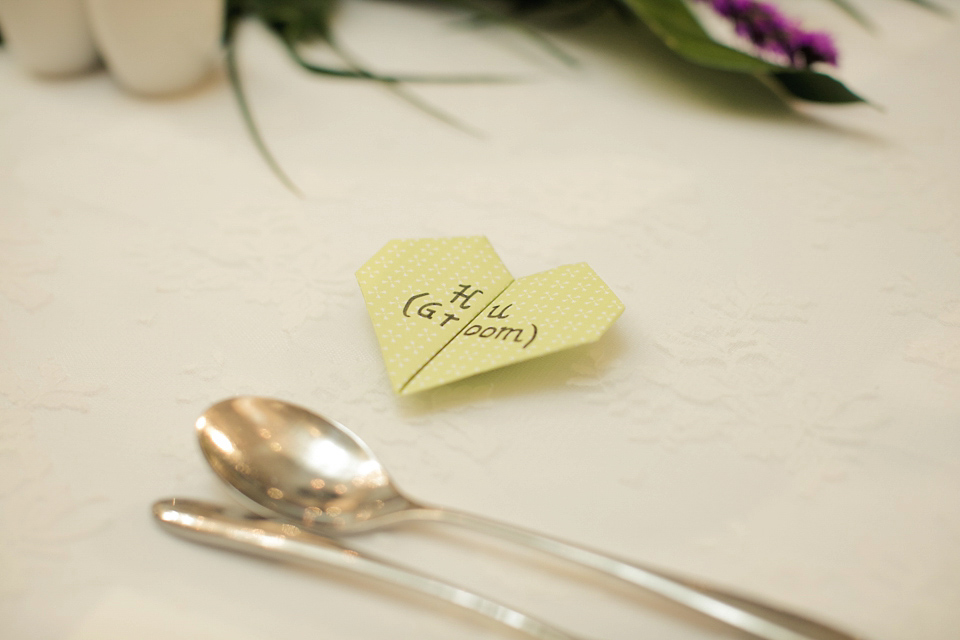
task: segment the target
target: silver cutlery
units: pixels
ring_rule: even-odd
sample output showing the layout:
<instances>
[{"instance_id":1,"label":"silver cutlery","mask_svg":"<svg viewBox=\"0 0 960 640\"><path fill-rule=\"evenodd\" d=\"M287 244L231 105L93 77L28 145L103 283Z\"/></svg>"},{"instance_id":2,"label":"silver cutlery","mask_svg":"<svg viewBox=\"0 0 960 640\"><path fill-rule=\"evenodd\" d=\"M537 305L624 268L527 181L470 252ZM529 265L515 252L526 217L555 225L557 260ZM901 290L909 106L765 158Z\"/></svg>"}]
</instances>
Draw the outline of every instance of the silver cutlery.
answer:
<instances>
[{"instance_id":1,"label":"silver cutlery","mask_svg":"<svg viewBox=\"0 0 960 640\"><path fill-rule=\"evenodd\" d=\"M386 471L367 445L344 426L297 406L271 398L237 397L214 404L196 421L197 433L203 454L218 476L236 491L240 500L254 511L269 517L283 517L315 532L338 536L387 526L403 521L429 521L455 524L536 549L597 570L643 588L764 640L856 640L853 636L816 621L750 598L633 562L626 562L584 547L496 521L442 507L424 505L402 494L392 483Z\"/></svg>"}]
</instances>

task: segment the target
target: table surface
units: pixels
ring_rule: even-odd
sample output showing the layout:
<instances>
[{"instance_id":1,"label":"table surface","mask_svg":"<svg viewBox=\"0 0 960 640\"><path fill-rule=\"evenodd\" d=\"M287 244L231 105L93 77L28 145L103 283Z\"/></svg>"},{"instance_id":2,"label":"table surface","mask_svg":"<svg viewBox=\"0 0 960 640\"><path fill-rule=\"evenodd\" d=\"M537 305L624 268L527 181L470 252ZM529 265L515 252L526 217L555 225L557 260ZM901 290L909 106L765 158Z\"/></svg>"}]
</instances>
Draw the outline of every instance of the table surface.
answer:
<instances>
[{"instance_id":1,"label":"table surface","mask_svg":"<svg viewBox=\"0 0 960 640\"><path fill-rule=\"evenodd\" d=\"M153 500L173 496L229 501L200 456L192 424L207 405L238 393L277 396L316 409L347 424L371 444L401 487L420 499L480 513L765 597L878 640L956 638L960 632L960 258L960 40L957 25L903 1L867 2L878 29L866 33L826 3L802 3L811 23L835 26L844 50L843 78L882 107L786 106L754 80L706 72L677 61L647 36L609 21L556 34L581 64L568 69L507 28L463 29L424 7L350 2L340 14L342 39L380 70L514 73L530 81L503 85L410 87L411 91L482 133L471 136L430 118L378 85L313 77L295 68L272 39L252 24L241 31L240 58L248 93L265 138L305 196L295 198L270 174L245 133L223 73L185 97L149 101L125 94L102 72L59 82L30 78L0 51L0 625L10 638L316 638L323 640L514 638L475 617L360 580L261 561L185 542L160 531L148 513ZM627 310L602 341L403 399L392 393L353 272L389 239L485 234L517 276L586 260L620 296ZM741 636L579 569L463 532L422 524L354 538L350 543L488 594L589 638L687 640Z\"/></svg>"}]
</instances>

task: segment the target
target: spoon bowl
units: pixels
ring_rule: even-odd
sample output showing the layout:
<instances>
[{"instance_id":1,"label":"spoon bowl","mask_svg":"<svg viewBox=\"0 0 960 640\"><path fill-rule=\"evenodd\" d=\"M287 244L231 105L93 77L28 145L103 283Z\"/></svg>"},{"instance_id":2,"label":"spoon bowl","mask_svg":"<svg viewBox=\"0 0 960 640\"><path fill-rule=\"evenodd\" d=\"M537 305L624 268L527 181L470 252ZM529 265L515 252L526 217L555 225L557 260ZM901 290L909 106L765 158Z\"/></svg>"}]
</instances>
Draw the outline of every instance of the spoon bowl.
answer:
<instances>
[{"instance_id":1,"label":"spoon bowl","mask_svg":"<svg viewBox=\"0 0 960 640\"><path fill-rule=\"evenodd\" d=\"M201 449L210 466L223 481L238 492L247 506L261 515L281 515L309 526L347 531L358 531L386 524L382 519L419 506L400 493L392 483L386 471L366 444L344 426L297 406L269 398L239 397L220 402L211 407L197 420L196 427Z\"/></svg>"}]
</instances>

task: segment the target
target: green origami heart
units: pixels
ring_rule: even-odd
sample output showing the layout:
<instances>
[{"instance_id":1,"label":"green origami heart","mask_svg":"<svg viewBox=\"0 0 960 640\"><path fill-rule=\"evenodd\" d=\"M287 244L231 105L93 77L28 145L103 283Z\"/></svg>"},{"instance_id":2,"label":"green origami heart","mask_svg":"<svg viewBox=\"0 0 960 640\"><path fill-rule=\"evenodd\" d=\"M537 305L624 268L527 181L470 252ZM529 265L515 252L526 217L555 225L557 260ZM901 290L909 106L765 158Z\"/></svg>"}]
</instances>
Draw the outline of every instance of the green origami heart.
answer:
<instances>
[{"instance_id":1,"label":"green origami heart","mask_svg":"<svg viewBox=\"0 0 960 640\"><path fill-rule=\"evenodd\" d=\"M356 272L394 390L402 395L418 392L511 364L598 340L623 311L623 304L586 263L567 265L514 281L485 237L467 237L390 241Z\"/></svg>"}]
</instances>

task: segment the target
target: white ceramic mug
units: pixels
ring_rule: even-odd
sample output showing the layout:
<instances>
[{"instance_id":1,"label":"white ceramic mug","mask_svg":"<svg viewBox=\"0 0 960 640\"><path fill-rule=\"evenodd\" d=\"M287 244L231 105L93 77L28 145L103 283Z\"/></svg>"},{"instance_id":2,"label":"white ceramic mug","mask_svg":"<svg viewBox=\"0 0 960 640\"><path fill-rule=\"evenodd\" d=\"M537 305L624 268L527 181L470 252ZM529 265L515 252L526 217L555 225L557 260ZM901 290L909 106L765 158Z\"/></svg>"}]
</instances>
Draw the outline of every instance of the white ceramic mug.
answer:
<instances>
[{"instance_id":1,"label":"white ceramic mug","mask_svg":"<svg viewBox=\"0 0 960 640\"><path fill-rule=\"evenodd\" d=\"M89 69L97 63L97 51L88 25L84 0L0 0L0 25L6 45L16 60L27 69L37 74L53 76L75 74Z\"/></svg>"},{"instance_id":2,"label":"white ceramic mug","mask_svg":"<svg viewBox=\"0 0 960 640\"><path fill-rule=\"evenodd\" d=\"M225 0L86 0L88 14L98 48L110 72L121 85L134 92L147 95L169 94L186 90L198 84L217 63L221 55L221 42L224 20Z\"/></svg>"}]
</instances>

